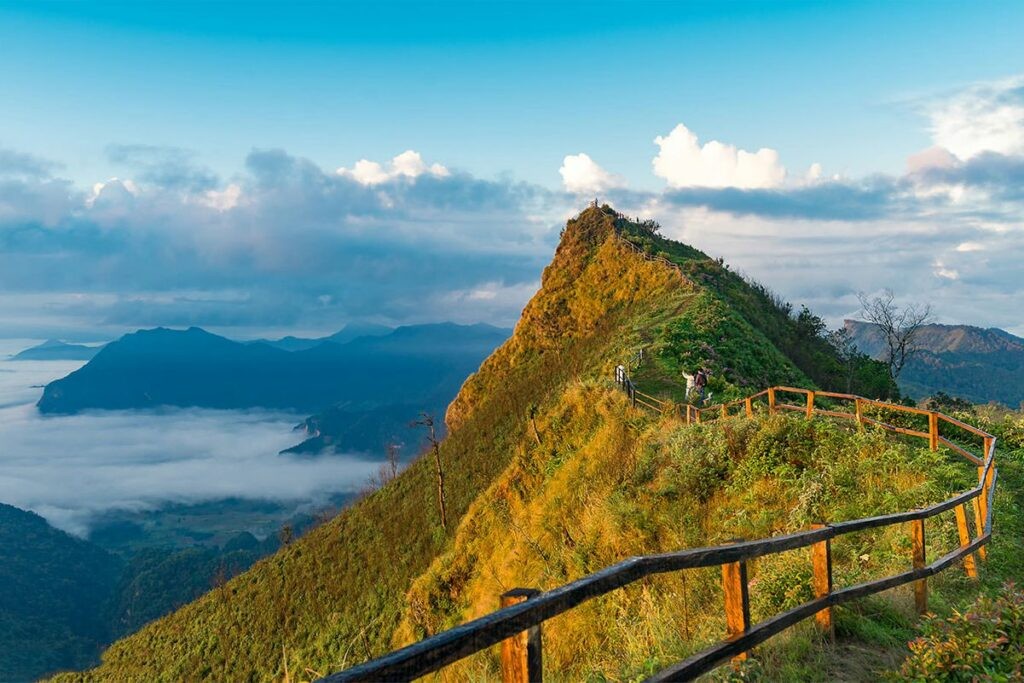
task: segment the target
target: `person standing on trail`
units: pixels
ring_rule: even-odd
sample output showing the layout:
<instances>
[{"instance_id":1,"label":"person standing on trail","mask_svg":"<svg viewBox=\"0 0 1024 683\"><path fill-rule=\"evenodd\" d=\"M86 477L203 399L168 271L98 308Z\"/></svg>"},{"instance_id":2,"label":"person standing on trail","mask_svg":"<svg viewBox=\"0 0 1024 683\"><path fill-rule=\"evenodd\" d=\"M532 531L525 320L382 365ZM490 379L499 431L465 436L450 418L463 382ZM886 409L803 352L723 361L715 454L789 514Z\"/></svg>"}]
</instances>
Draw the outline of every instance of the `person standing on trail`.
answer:
<instances>
[{"instance_id":1,"label":"person standing on trail","mask_svg":"<svg viewBox=\"0 0 1024 683\"><path fill-rule=\"evenodd\" d=\"M699 398L699 404L703 405L705 397L705 392L708 380L709 372L703 368L698 369L694 377L694 385L698 392Z\"/></svg>"}]
</instances>

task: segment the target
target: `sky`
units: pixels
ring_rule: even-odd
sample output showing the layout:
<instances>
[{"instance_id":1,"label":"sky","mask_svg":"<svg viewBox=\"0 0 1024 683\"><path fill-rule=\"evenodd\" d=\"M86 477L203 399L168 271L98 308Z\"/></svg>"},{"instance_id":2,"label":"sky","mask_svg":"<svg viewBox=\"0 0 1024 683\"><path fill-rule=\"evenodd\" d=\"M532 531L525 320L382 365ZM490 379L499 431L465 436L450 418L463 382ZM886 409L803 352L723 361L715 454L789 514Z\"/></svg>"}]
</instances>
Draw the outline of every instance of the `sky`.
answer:
<instances>
[{"instance_id":1,"label":"sky","mask_svg":"<svg viewBox=\"0 0 1024 683\"><path fill-rule=\"evenodd\" d=\"M901 300L931 302L940 320L1024 331L1024 289L1019 272L1024 250L1024 7L1021 3L881 2L779 3L558 2L190 3L0 2L0 336L105 340L139 327L199 325L235 337L329 333L354 320L401 324L445 319L510 325L537 287L565 220L597 195L625 213L658 219L666 235L693 244L835 323L858 312L856 293L892 288Z\"/></svg>"}]
</instances>

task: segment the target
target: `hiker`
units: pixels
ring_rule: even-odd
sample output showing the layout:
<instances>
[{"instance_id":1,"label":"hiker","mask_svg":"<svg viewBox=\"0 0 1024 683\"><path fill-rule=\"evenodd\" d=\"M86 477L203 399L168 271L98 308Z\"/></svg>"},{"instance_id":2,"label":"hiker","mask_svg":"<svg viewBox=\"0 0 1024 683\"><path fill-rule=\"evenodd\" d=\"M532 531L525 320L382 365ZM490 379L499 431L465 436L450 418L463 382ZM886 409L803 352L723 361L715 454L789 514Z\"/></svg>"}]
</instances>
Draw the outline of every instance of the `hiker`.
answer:
<instances>
[{"instance_id":1,"label":"hiker","mask_svg":"<svg viewBox=\"0 0 1024 683\"><path fill-rule=\"evenodd\" d=\"M705 392L708 380L709 373L704 367L698 369L694 377L694 385L698 392L700 405L704 404Z\"/></svg>"},{"instance_id":2,"label":"hiker","mask_svg":"<svg viewBox=\"0 0 1024 683\"><path fill-rule=\"evenodd\" d=\"M615 377L616 383L624 386L627 378L626 368L621 364L615 367Z\"/></svg>"}]
</instances>

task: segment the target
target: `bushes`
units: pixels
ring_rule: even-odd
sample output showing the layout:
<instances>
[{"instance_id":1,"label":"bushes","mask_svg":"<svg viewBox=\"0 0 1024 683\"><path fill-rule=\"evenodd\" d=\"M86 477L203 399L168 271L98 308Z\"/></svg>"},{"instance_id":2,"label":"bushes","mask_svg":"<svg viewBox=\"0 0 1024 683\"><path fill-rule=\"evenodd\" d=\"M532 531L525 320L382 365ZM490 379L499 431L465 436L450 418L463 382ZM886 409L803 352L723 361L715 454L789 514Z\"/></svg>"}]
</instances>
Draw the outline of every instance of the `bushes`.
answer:
<instances>
[{"instance_id":1,"label":"bushes","mask_svg":"<svg viewBox=\"0 0 1024 683\"><path fill-rule=\"evenodd\" d=\"M908 682L929 681L1000 681L1018 681L1024 679L1024 592L1008 582L998 597L981 596L965 613L956 612L946 619L934 618L925 625L924 635L910 643L911 655L891 680Z\"/></svg>"}]
</instances>

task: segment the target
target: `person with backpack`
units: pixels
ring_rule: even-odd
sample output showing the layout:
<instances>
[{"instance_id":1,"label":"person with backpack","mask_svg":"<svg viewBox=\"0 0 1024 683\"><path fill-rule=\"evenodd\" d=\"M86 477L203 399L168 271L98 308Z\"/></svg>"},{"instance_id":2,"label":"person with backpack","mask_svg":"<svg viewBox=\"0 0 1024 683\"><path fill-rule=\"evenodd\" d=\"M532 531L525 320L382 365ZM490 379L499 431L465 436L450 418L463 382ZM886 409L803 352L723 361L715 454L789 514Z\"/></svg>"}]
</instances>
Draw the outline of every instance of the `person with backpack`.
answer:
<instances>
[{"instance_id":1,"label":"person with backpack","mask_svg":"<svg viewBox=\"0 0 1024 683\"><path fill-rule=\"evenodd\" d=\"M709 373L704 367L698 369L694 377L694 385L698 392L699 398L699 405L703 405L705 398L705 392L708 381Z\"/></svg>"}]
</instances>

